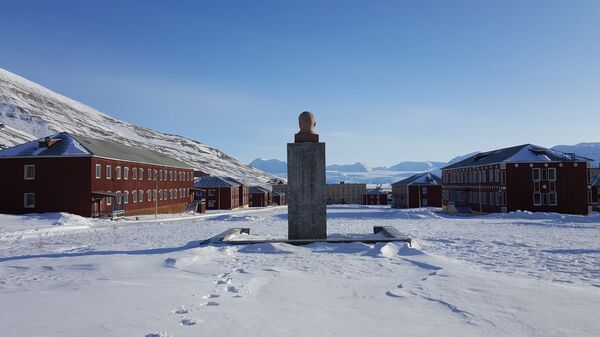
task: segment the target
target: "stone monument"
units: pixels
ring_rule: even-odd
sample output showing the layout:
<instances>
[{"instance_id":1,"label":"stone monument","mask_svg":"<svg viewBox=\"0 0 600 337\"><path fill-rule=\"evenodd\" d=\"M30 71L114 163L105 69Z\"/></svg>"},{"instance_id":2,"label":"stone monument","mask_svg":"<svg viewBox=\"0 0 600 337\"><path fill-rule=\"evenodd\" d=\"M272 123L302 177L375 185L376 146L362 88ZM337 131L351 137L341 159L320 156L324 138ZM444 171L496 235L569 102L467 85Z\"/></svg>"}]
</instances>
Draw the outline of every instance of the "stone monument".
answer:
<instances>
[{"instance_id":1,"label":"stone monument","mask_svg":"<svg viewBox=\"0 0 600 337\"><path fill-rule=\"evenodd\" d=\"M325 143L319 143L319 135L315 133L313 129L316 125L314 116L311 112L305 111L300 114L299 121L300 131L295 134L295 143L287 143L288 183L287 193L288 209L288 240L318 240L327 238L326 219L326 192L325 169Z\"/></svg>"}]
</instances>

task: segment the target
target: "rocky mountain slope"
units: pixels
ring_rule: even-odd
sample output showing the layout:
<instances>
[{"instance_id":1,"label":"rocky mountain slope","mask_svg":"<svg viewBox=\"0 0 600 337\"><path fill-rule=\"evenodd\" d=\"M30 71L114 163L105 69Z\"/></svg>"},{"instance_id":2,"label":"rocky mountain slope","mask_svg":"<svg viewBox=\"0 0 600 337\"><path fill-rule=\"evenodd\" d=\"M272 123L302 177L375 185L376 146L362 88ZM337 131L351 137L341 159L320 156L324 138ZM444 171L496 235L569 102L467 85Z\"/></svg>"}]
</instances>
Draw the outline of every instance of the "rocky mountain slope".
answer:
<instances>
[{"instance_id":1,"label":"rocky mountain slope","mask_svg":"<svg viewBox=\"0 0 600 337\"><path fill-rule=\"evenodd\" d=\"M0 68L0 148L10 147L28 140L42 137L61 131L102 139L106 139L132 146L147 148L170 155L192 165L196 168L212 175L226 175L248 183L256 184L265 183L274 177L270 174L249 166L213 148L199 142L182 136L163 133L118 120L108 115Z\"/></svg>"}]
</instances>

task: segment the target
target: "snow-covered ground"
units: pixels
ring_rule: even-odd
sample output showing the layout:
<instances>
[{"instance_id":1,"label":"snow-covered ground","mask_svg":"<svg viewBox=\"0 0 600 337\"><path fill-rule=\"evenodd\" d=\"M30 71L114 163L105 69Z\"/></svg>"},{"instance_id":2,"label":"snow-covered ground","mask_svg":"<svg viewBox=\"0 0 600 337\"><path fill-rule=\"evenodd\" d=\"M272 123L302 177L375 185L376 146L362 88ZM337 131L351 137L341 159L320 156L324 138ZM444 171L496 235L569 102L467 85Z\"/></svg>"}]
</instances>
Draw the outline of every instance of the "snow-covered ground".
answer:
<instances>
[{"instance_id":1,"label":"snow-covered ground","mask_svg":"<svg viewBox=\"0 0 600 337\"><path fill-rule=\"evenodd\" d=\"M315 244L299 247L282 244L261 244L249 246L198 246L198 242L231 227L250 227L253 235L284 238L287 228L287 209L282 207L174 220L108 221L92 220L66 214L19 216L0 215L0 325L3 336L16 336L318 336L598 336L600 324L600 215L580 216L522 213L481 216L452 216L425 209L407 211L365 206L333 206L328 208L328 229L330 237L371 233L373 225L393 225L416 240L413 248L402 244Z\"/></svg>"}]
</instances>

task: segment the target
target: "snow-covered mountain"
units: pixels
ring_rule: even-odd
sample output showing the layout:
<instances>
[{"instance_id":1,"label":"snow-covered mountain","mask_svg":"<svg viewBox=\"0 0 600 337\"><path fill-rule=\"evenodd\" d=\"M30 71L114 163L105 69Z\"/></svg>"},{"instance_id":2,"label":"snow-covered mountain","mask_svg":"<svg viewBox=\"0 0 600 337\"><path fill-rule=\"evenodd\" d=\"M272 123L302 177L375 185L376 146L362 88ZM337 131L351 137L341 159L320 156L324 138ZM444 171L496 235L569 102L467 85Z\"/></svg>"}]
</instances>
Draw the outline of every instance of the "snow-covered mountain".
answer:
<instances>
[{"instance_id":1,"label":"snow-covered mountain","mask_svg":"<svg viewBox=\"0 0 600 337\"><path fill-rule=\"evenodd\" d=\"M256 168L274 175L285 178L287 175L287 163L284 161L273 159L264 160L261 158L257 158L252 161L249 165L252 167Z\"/></svg>"},{"instance_id":2,"label":"snow-covered mountain","mask_svg":"<svg viewBox=\"0 0 600 337\"><path fill-rule=\"evenodd\" d=\"M600 142L587 142L573 145L559 145L552 147L552 149L566 153L575 153L576 155L592 159L594 160L593 167L599 167L600 163Z\"/></svg>"},{"instance_id":3,"label":"snow-covered mountain","mask_svg":"<svg viewBox=\"0 0 600 337\"><path fill-rule=\"evenodd\" d=\"M164 153L184 161L209 174L229 176L247 183L266 183L274 176L240 162L218 150L186 137L164 133L121 121L85 105L0 68L0 148L10 147L32 139L43 137L61 131L65 131L78 135L110 140L132 146L147 148Z\"/></svg>"},{"instance_id":4,"label":"snow-covered mountain","mask_svg":"<svg viewBox=\"0 0 600 337\"><path fill-rule=\"evenodd\" d=\"M445 166L448 163L442 162L436 162L428 161L422 162L408 161L404 161L388 168L388 170L395 171L428 171Z\"/></svg>"},{"instance_id":5,"label":"snow-covered mountain","mask_svg":"<svg viewBox=\"0 0 600 337\"><path fill-rule=\"evenodd\" d=\"M370 168L364 164L359 162L357 162L353 164L342 165L338 165L336 164L327 166L326 169L328 171L349 172L369 172Z\"/></svg>"}]
</instances>

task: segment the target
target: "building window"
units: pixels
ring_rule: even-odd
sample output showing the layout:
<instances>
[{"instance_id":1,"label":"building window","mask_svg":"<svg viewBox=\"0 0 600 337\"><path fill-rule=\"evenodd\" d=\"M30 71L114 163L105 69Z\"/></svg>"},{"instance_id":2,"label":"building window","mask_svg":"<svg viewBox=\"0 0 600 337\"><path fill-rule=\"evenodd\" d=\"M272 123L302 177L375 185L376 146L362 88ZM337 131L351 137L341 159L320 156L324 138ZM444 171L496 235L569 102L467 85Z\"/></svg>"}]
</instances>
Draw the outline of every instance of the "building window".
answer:
<instances>
[{"instance_id":1,"label":"building window","mask_svg":"<svg viewBox=\"0 0 600 337\"><path fill-rule=\"evenodd\" d=\"M124 204L128 204L129 198L129 191L124 191Z\"/></svg>"},{"instance_id":2,"label":"building window","mask_svg":"<svg viewBox=\"0 0 600 337\"><path fill-rule=\"evenodd\" d=\"M152 194L151 190L147 190L146 192L147 196L147 200L148 202L152 201Z\"/></svg>"},{"instance_id":3,"label":"building window","mask_svg":"<svg viewBox=\"0 0 600 337\"><path fill-rule=\"evenodd\" d=\"M161 188L159 191L159 200L163 200L163 191Z\"/></svg>"},{"instance_id":4,"label":"building window","mask_svg":"<svg viewBox=\"0 0 600 337\"><path fill-rule=\"evenodd\" d=\"M173 189L170 189L169 192L169 199L171 199L172 201L173 197Z\"/></svg>"},{"instance_id":5,"label":"building window","mask_svg":"<svg viewBox=\"0 0 600 337\"><path fill-rule=\"evenodd\" d=\"M138 195L139 201L140 203L143 202L144 198L143 200L143 195L144 191L143 190L139 190L138 193L139 197Z\"/></svg>"},{"instance_id":6,"label":"building window","mask_svg":"<svg viewBox=\"0 0 600 337\"><path fill-rule=\"evenodd\" d=\"M132 170L132 178L133 180L137 180L137 169L135 166Z\"/></svg>"},{"instance_id":7,"label":"building window","mask_svg":"<svg viewBox=\"0 0 600 337\"><path fill-rule=\"evenodd\" d=\"M133 190L132 193L132 197L133 203L137 203L137 190Z\"/></svg>"},{"instance_id":8,"label":"building window","mask_svg":"<svg viewBox=\"0 0 600 337\"><path fill-rule=\"evenodd\" d=\"M24 180L34 180L35 178L35 165L24 165Z\"/></svg>"},{"instance_id":9,"label":"building window","mask_svg":"<svg viewBox=\"0 0 600 337\"><path fill-rule=\"evenodd\" d=\"M118 205L122 205L122 196L120 191L118 191L116 192L117 196L117 203Z\"/></svg>"},{"instance_id":10,"label":"building window","mask_svg":"<svg viewBox=\"0 0 600 337\"><path fill-rule=\"evenodd\" d=\"M173 171L169 171L169 181L173 181Z\"/></svg>"},{"instance_id":11,"label":"building window","mask_svg":"<svg viewBox=\"0 0 600 337\"><path fill-rule=\"evenodd\" d=\"M427 194L427 187L423 187L422 190L422 194L425 195Z\"/></svg>"},{"instance_id":12,"label":"building window","mask_svg":"<svg viewBox=\"0 0 600 337\"><path fill-rule=\"evenodd\" d=\"M121 168L120 166L116 166L115 171L116 175L116 179L119 180L121 179Z\"/></svg>"},{"instance_id":13,"label":"building window","mask_svg":"<svg viewBox=\"0 0 600 337\"><path fill-rule=\"evenodd\" d=\"M502 206L506 206L507 202L506 197L506 192L501 192L501 204Z\"/></svg>"},{"instance_id":14,"label":"building window","mask_svg":"<svg viewBox=\"0 0 600 337\"><path fill-rule=\"evenodd\" d=\"M213 208L215 204L215 201L213 200L209 200L208 202L208 206L209 208Z\"/></svg>"},{"instance_id":15,"label":"building window","mask_svg":"<svg viewBox=\"0 0 600 337\"><path fill-rule=\"evenodd\" d=\"M421 207L422 205L422 207L426 207L428 206L427 201L427 199L422 199Z\"/></svg>"},{"instance_id":16,"label":"building window","mask_svg":"<svg viewBox=\"0 0 600 337\"><path fill-rule=\"evenodd\" d=\"M548 193L548 202L550 206L556 206L557 204L557 196L556 192L552 192Z\"/></svg>"},{"instance_id":17,"label":"building window","mask_svg":"<svg viewBox=\"0 0 600 337\"><path fill-rule=\"evenodd\" d=\"M95 169L95 171L96 179L100 179L101 177L101 164L96 164Z\"/></svg>"},{"instance_id":18,"label":"building window","mask_svg":"<svg viewBox=\"0 0 600 337\"><path fill-rule=\"evenodd\" d=\"M556 169L554 168L549 168L548 171L548 180L551 181L556 181Z\"/></svg>"},{"instance_id":19,"label":"building window","mask_svg":"<svg viewBox=\"0 0 600 337\"><path fill-rule=\"evenodd\" d=\"M157 190L155 189L152 194L153 196L153 200L155 200L156 202L157 198Z\"/></svg>"},{"instance_id":20,"label":"building window","mask_svg":"<svg viewBox=\"0 0 600 337\"><path fill-rule=\"evenodd\" d=\"M548 175L547 168L546 170L545 168L541 170L542 176L542 180L547 181L548 179Z\"/></svg>"},{"instance_id":21,"label":"building window","mask_svg":"<svg viewBox=\"0 0 600 337\"><path fill-rule=\"evenodd\" d=\"M533 168L532 171L532 177L533 181L540 181L541 179L540 173L540 169L538 168Z\"/></svg>"},{"instance_id":22,"label":"building window","mask_svg":"<svg viewBox=\"0 0 600 337\"><path fill-rule=\"evenodd\" d=\"M208 192L208 196L214 196L214 194L215 190L213 189L209 189Z\"/></svg>"},{"instance_id":23,"label":"building window","mask_svg":"<svg viewBox=\"0 0 600 337\"><path fill-rule=\"evenodd\" d=\"M534 193L533 194L533 202L534 206L540 206L542 203L541 197L541 193L537 192L536 192Z\"/></svg>"},{"instance_id":24,"label":"building window","mask_svg":"<svg viewBox=\"0 0 600 337\"><path fill-rule=\"evenodd\" d=\"M106 179L110 179L112 178L112 174L111 165L106 165Z\"/></svg>"},{"instance_id":25,"label":"building window","mask_svg":"<svg viewBox=\"0 0 600 337\"><path fill-rule=\"evenodd\" d=\"M129 172L129 167L124 167L124 180L128 180Z\"/></svg>"},{"instance_id":26,"label":"building window","mask_svg":"<svg viewBox=\"0 0 600 337\"><path fill-rule=\"evenodd\" d=\"M163 179L163 172L164 171L160 170L159 180L162 181Z\"/></svg>"},{"instance_id":27,"label":"building window","mask_svg":"<svg viewBox=\"0 0 600 337\"><path fill-rule=\"evenodd\" d=\"M35 208L35 193L24 193L24 208Z\"/></svg>"},{"instance_id":28,"label":"building window","mask_svg":"<svg viewBox=\"0 0 600 337\"><path fill-rule=\"evenodd\" d=\"M108 206L112 205L112 201L113 197L109 196L106 199L106 205L110 205ZM111 192L109 191L108 191L109 193Z\"/></svg>"},{"instance_id":29,"label":"building window","mask_svg":"<svg viewBox=\"0 0 600 337\"><path fill-rule=\"evenodd\" d=\"M154 172L153 175L153 177L154 175L153 180L157 180L157 178L158 174L156 173L158 173L156 169L154 169L153 172Z\"/></svg>"},{"instance_id":30,"label":"building window","mask_svg":"<svg viewBox=\"0 0 600 337\"><path fill-rule=\"evenodd\" d=\"M173 174L174 177L173 178L174 181L177 181L177 171L174 171Z\"/></svg>"},{"instance_id":31,"label":"building window","mask_svg":"<svg viewBox=\"0 0 600 337\"><path fill-rule=\"evenodd\" d=\"M144 170L143 168L139 168L139 180L143 180L144 178Z\"/></svg>"}]
</instances>

